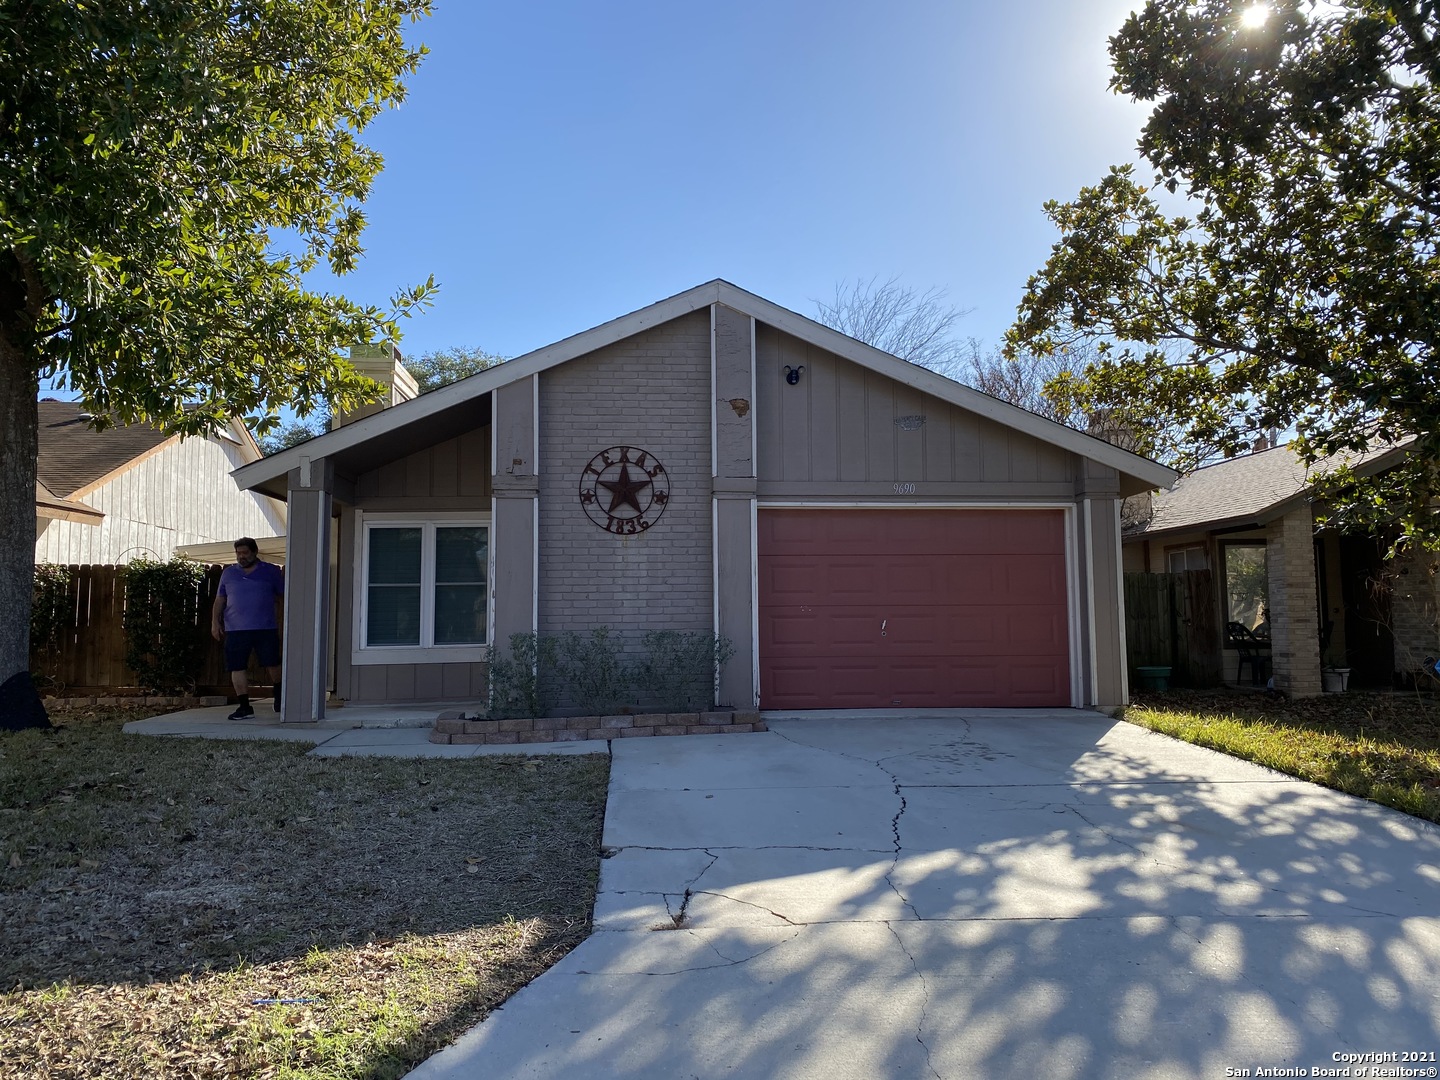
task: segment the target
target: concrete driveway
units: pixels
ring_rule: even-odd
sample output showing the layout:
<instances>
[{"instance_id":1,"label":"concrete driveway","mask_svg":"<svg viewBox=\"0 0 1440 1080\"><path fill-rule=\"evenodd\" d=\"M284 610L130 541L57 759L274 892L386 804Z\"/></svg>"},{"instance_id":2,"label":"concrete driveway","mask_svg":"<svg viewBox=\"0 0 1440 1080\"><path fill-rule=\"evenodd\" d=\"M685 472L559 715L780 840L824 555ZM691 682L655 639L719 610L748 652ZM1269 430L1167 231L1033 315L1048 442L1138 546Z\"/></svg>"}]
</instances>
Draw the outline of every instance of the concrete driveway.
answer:
<instances>
[{"instance_id":1,"label":"concrete driveway","mask_svg":"<svg viewBox=\"0 0 1440 1080\"><path fill-rule=\"evenodd\" d=\"M1420 1071L1363 1075L1437 1076L1440 1059L1440 830L1398 813L1084 711L953 712L917 718L773 719L768 734L615 741L595 934L460 1041L412 1073L411 1078L755 1078L917 1078L1228 1077L1280 1066L1311 1077L1346 1066L1344 1055L1423 1053L1422 1061L1384 1063Z\"/></svg>"}]
</instances>

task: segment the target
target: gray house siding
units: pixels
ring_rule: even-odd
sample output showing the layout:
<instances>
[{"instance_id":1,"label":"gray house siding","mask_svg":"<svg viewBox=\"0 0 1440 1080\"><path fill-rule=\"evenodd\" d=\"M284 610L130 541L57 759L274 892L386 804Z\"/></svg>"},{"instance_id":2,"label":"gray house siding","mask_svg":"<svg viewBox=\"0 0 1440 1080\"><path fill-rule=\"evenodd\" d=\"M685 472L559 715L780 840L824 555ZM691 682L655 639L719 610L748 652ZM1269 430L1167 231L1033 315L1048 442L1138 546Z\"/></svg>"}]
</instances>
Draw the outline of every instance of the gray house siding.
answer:
<instances>
[{"instance_id":1,"label":"gray house siding","mask_svg":"<svg viewBox=\"0 0 1440 1080\"><path fill-rule=\"evenodd\" d=\"M894 483L915 483L914 498L1073 497L1077 466L1074 455L909 387L761 323L757 330L756 419L758 430L760 496L775 497L835 494L840 487L850 496L894 497ZM786 383L785 367L805 369L796 385Z\"/></svg>"},{"instance_id":2,"label":"gray house siding","mask_svg":"<svg viewBox=\"0 0 1440 1080\"><path fill-rule=\"evenodd\" d=\"M539 629L542 633L585 632L602 625L631 638L646 630L704 631L713 629L711 381L710 313L706 310L687 315L540 373L540 511ZM662 516L650 529L633 535L617 536L602 530L583 513L578 494L582 472L596 453L620 445L639 447L658 458L668 474L670 497Z\"/></svg>"},{"instance_id":3,"label":"gray house siding","mask_svg":"<svg viewBox=\"0 0 1440 1080\"><path fill-rule=\"evenodd\" d=\"M483 698L486 687L486 664L482 663L358 664L352 662L356 575L357 510L423 514L436 511L491 511L490 429L488 425L398 459L354 478L354 504L343 507L340 516L339 564L335 635L336 696L355 704Z\"/></svg>"},{"instance_id":4,"label":"gray house siding","mask_svg":"<svg viewBox=\"0 0 1440 1080\"><path fill-rule=\"evenodd\" d=\"M716 630L734 647L734 654L719 674L718 702L745 708L758 702L758 675L755 662L756 579L755 574L756 476L754 386L754 344L756 328L753 318L719 303L714 308L715 348L715 401L716 460L714 482L714 518L718 556L716 562Z\"/></svg>"}]
</instances>

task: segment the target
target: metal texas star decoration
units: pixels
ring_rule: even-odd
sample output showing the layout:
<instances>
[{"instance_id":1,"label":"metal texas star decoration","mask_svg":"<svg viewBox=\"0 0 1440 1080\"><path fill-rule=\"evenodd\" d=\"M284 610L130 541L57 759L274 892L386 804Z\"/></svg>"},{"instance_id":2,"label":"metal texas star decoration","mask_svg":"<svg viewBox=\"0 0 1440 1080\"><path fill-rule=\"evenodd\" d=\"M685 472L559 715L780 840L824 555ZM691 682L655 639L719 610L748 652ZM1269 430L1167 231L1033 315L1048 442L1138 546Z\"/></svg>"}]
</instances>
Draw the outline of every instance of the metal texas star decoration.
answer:
<instances>
[{"instance_id":1,"label":"metal texas star decoration","mask_svg":"<svg viewBox=\"0 0 1440 1080\"><path fill-rule=\"evenodd\" d=\"M616 535L633 535L649 529L662 514L669 500L669 477L660 461L647 451L629 446L615 446L602 451L593 457L582 472L579 488L580 501L588 517L601 528Z\"/></svg>"}]
</instances>

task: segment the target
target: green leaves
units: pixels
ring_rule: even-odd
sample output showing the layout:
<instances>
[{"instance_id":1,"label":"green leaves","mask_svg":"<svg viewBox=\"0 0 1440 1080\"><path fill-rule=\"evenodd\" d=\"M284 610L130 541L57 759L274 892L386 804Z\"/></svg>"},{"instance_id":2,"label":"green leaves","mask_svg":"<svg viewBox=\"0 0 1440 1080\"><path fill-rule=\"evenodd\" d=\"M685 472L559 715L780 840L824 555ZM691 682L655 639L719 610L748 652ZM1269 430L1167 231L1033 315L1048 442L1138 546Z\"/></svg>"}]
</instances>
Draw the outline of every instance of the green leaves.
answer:
<instances>
[{"instance_id":1,"label":"green leaves","mask_svg":"<svg viewBox=\"0 0 1440 1080\"><path fill-rule=\"evenodd\" d=\"M303 250L343 275L361 256L364 201L382 162L357 136L381 110L398 104L424 49L404 42L403 24L429 13L429 0L380 0L360 6L335 0L270 0L264 4L197 0L186 4L9 5L0 11L0 33L13 47L0 84L0 276L25 281L24 291L0 291L0 361L61 373L94 411L190 432L224 414L275 413L284 405L327 401L344 408L375 390L347 367L348 346L396 336L396 320L428 300L435 283L403 290L388 311L308 291L301 280L308 263L275 250L276 231L295 236Z\"/></svg>"},{"instance_id":2,"label":"green leaves","mask_svg":"<svg viewBox=\"0 0 1440 1080\"><path fill-rule=\"evenodd\" d=\"M1440 326L1440 97L1431 81L1440 65L1440 14L1432 8L1363 1L1281 4L1261 29L1243 28L1230 0L1152 0L1111 39L1115 89L1155 104L1140 144L1159 188L1188 198L1189 217L1170 216L1125 165L1070 201L1045 207L1062 235L1045 266L1030 281L1006 345L1043 352L1085 340L1110 344L1105 360L1064 387L1071 399L1089 410L1141 404L1160 429L1173 424L1179 463L1239 449L1266 428L1294 429L1306 462L1399 440L1416 439L1415 453L1433 458L1440 447L1440 366L1434 358ZM1433 467L1398 471L1387 494L1410 536L1440 540L1427 509L1440 490ZM1352 478L1334 491L1339 521L1347 500L1369 498L1366 478Z\"/></svg>"}]
</instances>

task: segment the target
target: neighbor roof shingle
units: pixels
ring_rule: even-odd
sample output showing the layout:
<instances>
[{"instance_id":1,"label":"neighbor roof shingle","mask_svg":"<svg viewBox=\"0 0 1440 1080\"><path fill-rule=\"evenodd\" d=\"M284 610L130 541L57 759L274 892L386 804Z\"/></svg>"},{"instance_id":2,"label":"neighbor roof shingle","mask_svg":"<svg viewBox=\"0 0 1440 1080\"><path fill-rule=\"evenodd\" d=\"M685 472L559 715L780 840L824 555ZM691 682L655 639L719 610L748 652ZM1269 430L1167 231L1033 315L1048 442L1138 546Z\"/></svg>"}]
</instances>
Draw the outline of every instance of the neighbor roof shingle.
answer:
<instances>
[{"instance_id":1,"label":"neighbor roof shingle","mask_svg":"<svg viewBox=\"0 0 1440 1080\"><path fill-rule=\"evenodd\" d=\"M39 413L37 478L51 493L64 498L166 441L169 437L148 424L136 424L97 431L89 426L88 416L76 402L42 401L38 403Z\"/></svg>"},{"instance_id":2,"label":"neighbor roof shingle","mask_svg":"<svg viewBox=\"0 0 1440 1080\"><path fill-rule=\"evenodd\" d=\"M1171 488L1153 495L1151 518L1125 533L1129 537L1204 527L1225 523L1262 522L1278 506L1300 495L1311 485L1313 477L1346 461L1356 469L1401 448L1404 444L1382 446L1357 455L1337 455L1317 461L1313 466L1306 467L1287 444L1197 469L1179 479Z\"/></svg>"}]
</instances>

